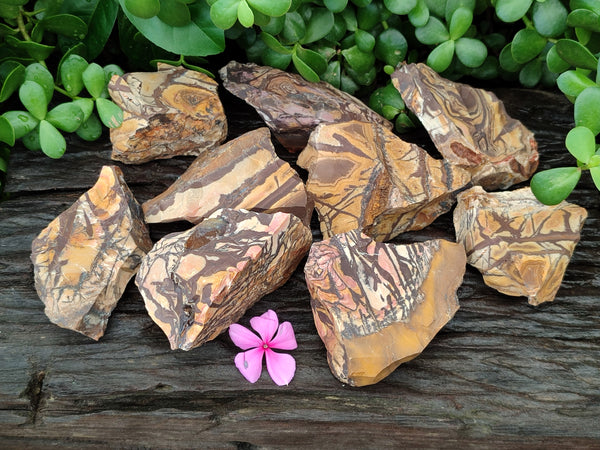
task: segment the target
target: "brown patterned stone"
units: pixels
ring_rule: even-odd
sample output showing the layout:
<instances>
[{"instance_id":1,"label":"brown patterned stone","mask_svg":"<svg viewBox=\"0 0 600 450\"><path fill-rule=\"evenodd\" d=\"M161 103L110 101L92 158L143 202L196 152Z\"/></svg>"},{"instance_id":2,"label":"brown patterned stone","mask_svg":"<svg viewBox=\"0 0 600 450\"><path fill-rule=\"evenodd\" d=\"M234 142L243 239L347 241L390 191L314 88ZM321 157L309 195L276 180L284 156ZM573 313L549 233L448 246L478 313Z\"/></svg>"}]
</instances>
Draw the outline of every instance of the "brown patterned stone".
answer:
<instances>
[{"instance_id":1,"label":"brown patterned stone","mask_svg":"<svg viewBox=\"0 0 600 450\"><path fill-rule=\"evenodd\" d=\"M453 316L459 307L456 292L461 283L465 270L466 258L463 246L444 240L433 240L406 245L398 245L377 243L355 230L312 245L305 268L305 273L311 297L311 304L316 328L327 350L328 363L334 376L343 382L355 386L374 384L386 377L402 363L418 356L438 332Z\"/></svg>"},{"instance_id":2,"label":"brown patterned stone","mask_svg":"<svg viewBox=\"0 0 600 450\"><path fill-rule=\"evenodd\" d=\"M376 124L353 121L337 124L321 124L313 132L307 145L298 158L298 164L310 171L306 187L319 215L322 232L325 238L358 228L377 241L389 240L404 231L422 229L453 206L456 194L471 180L469 173L444 161L433 159L417 145L408 143L395 136L390 130Z\"/></svg>"},{"instance_id":3,"label":"brown patterned stone","mask_svg":"<svg viewBox=\"0 0 600 450\"><path fill-rule=\"evenodd\" d=\"M487 193L480 187L475 187L460 194L454 214L457 241L463 244L467 252L468 262L482 273L486 284L505 294L513 296L527 296L530 304L535 305L553 300L561 284L564 274L580 235L587 213L584 208L565 202L552 206L543 205L537 200L528 187L509 192Z\"/></svg>"},{"instance_id":4,"label":"brown patterned stone","mask_svg":"<svg viewBox=\"0 0 600 450\"><path fill-rule=\"evenodd\" d=\"M96 184L84 194L69 208L52 221L33 241L31 258L34 268L35 285L39 296L45 305L45 313L52 322L62 327L79 332L96 340L103 336L109 316L116 305L131 277L136 273L141 259L152 246L141 208L128 188L118 167L104 166Z\"/></svg>"},{"instance_id":5,"label":"brown patterned stone","mask_svg":"<svg viewBox=\"0 0 600 450\"><path fill-rule=\"evenodd\" d=\"M189 350L215 338L231 324L237 322L247 309L265 295L275 290L286 282L310 247L312 235L309 229L295 216L285 213L268 214L227 209L221 209L188 231L167 235L157 243L142 262L136 280L149 314L167 336L173 349Z\"/></svg>"},{"instance_id":6,"label":"brown patterned stone","mask_svg":"<svg viewBox=\"0 0 600 450\"><path fill-rule=\"evenodd\" d=\"M356 120L377 123L391 130L392 124L356 98L324 82L312 83L305 80L299 75L285 72L275 68L248 63L244 64L232 61L219 71L225 88L254 107L284 147L291 151L298 151L304 148L311 132L320 123L332 123Z\"/></svg>"},{"instance_id":7,"label":"brown patterned stone","mask_svg":"<svg viewBox=\"0 0 600 450\"><path fill-rule=\"evenodd\" d=\"M281 211L292 213L308 223L312 212L307 210L307 196L303 182L289 164L278 158L271 142L269 129L265 127L244 134L212 151L199 156L179 179L164 192L143 204L147 223L167 222L185 220L196 223L221 208L244 209L270 213Z\"/></svg>"},{"instance_id":8,"label":"brown patterned stone","mask_svg":"<svg viewBox=\"0 0 600 450\"><path fill-rule=\"evenodd\" d=\"M143 163L155 159L164 159L179 155L199 155L224 141L227 135L227 123L223 108L217 93L217 83L205 74L195 71L159 63L157 72L153 73L138 72L112 77L108 87L111 97L124 111L124 119L121 127L110 129L110 136L113 147L111 158L129 164Z\"/></svg>"},{"instance_id":9,"label":"brown patterned stone","mask_svg":"<svg viewBox=\"0 0 600 450\"><path fill-rule=\"evenodd\" d=\"M408 107L421 121L440 153L450 162L466 168L473 174L473 184L480 185L489 190L505 188L530 178L537 168L539 156L537 150L537 144L532 133L520 122L508 116L503 104L493 93L442 78L434 71L424 64L403 64L392 75L392 82L401 94Z\"/></svg>"}]
</instances>

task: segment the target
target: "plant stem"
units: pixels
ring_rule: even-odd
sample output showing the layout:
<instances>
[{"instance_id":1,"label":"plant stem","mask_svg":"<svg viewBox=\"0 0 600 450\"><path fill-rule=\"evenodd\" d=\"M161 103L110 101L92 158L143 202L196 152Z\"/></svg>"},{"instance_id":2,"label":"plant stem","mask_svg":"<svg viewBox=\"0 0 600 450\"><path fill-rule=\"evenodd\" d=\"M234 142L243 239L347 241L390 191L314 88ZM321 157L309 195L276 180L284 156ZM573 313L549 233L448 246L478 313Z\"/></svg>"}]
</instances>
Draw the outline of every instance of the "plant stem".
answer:
<instances>
[{"instance_id":1,"label":"plant stem","mask_svg":"<svg viewBox=\"0 0 600 450\"><path fill-rule=\"evenodd\" d=\"M64 89L56 85L54 85L54 90L72 99L74 99L76 98L71 95Z\"/></svg>"},{"instance_id":2,"label":"plant stem","mask_svg":"<svg viewBox=\"0 0 600 450\"><path fill-rule=\"evenodd\" d=\"M23 18L23 9L21 6L19 13L17 17L17 20L18 28L25 41L30 41L32 40L26 29L25 24Z\"/></svg>"}]
</instances>

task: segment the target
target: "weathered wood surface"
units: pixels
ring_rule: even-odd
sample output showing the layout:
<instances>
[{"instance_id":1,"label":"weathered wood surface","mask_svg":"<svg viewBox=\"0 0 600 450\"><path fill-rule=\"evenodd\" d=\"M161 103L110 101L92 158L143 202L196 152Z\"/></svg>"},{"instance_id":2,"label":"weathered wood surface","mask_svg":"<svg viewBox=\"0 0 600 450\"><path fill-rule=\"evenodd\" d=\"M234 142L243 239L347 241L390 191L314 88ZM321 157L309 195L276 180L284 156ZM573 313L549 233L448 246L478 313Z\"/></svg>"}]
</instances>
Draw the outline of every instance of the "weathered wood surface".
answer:
<instances>
[{"instance_id":1,"label":"weathered wood surface","mask_svg":"<svg viewBox=\"0 0 600 450\"><path fill-rule=\"evenodd\" d=\"M256 304L241 322L270 308L294 325L298 342L296 376L288 387L278 387L265 375L254 385L245 381L232 362L238 350L226 334L190 352L171 351L163 333L147 314L141 297L132 282L114 311L104 337L98 342L50 323L35 292L29 255L31 241L51 220L94 183L101 166L109 161L110 148L105 144L74 144L63 158L56 161L22 150L14 151L9 182L10 199L0 204L0 448L27 448L54 446L65 448L131 447L292 448L296 447L375 448L394 447L477 448L600 448L600 196L588 179L569 200L588 208L589 215L556 301L533 308L526 299L506 297L485 286L478 271L469 267L459 294L461 309L418 358L404 364L377 385L353 389L337 381L329 371L325 349L316 333L301 265L288 283ZM543 169L570 160L563 149L563 139L571 124L573 107L557 95L542 92L496 90L511 115L523 121L537 135ZM127 181L140 203L160 193L190 164L191 158L174 159L122 167ZM231 125L230 138L263 124L254 113L233 98L224 100ZM431 237L453 238L450 214L446 214L425 230L409 233L416 241ZM153 240L179 227L180 223L151 226ZM422 146L432 149L422 133L414 134Z\"/></svg>"}]
</instances>

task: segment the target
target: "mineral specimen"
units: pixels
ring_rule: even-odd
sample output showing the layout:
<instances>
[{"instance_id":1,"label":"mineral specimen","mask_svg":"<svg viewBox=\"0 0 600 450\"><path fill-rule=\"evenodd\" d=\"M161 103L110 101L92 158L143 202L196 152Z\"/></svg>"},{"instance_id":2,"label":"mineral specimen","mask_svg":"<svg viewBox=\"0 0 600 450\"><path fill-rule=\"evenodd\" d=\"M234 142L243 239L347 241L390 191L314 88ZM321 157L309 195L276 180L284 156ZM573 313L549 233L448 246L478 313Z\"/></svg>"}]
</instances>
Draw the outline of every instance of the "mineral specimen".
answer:
<instances>
[{"instance_id":1,"label":"mineral specimen","mask_svg":"<svg viewBox=\"0 0 600 450\"><path fill-rule=\"evenodd\" d=\"M96 340L103 336L109 316L116 305L130 279L136 272L142 258L152 246L141 208L128 188L118 167L104 166L95 185L78 199L74 204L51 222L33 241L31 258L34 268L35 285L39 296L45 305L45 313L52 322L62 327L79 332Z\"/></svg>"},{"instance_id":2,"label":"mineral specimen","mask_svg":"<svg viewBox=\"0 0 600 450\"><path fill-rule=\"evenodd\" d=\"M298 157L298 164L310 171L306 187L319 215L322 232L325 238L358 228L377 241L389 240L403 231L421 229L428 225L440 215L450 210L454 202L456 194L467 185L471 177L467 171L431 157L417 145L408 143L395 136L391 131L377 124L353 121L337 124L321 124L313 132L306 147Z\"/></svg>"},{"instance_id":3,"label":"mineral specimen","mask_svg":"<svg viewBox=\"0 0 600 450\"><path fill-rule=\"evenodd\" d=\"M409 64L400 66L392 75L392 80L408 107L421 121L440 153L450 162L466 168L471 171L474 184L490 190L505 188L528 179L536 170L539 157L537 150L537 144L532 133L520 122L509 117L502 102L493 93L442 78L435 71L423 64Z\"/></svg>"},{"instance_id":4,"label":"mineral specimen","mask_svg":"<svg viewBox=\"0 0 600 450\"><path fill-rule=\"evenodd\" d=\"M163 193L143 204L147 223L167 222L185 220L196 223L221 208L245 209L268 213L281 211L292 213L308 223L312 210L307 212L307 196L303 182L289 164L278 158L271 142L269 129L264 127L245 134L208 153L198 156L182 176Z\"/></svg>"},{"instance_id":5,"label":"mineral specimen","mask_svg":"<svg viewBox=\"0 0 600 450\"><path fill-rule=\"evenodd\" d=\"M189 350L215 338L231 324L237 322L244 312L263 296L278 288L286 282L310 247L312 235L309 229L296 217L287 213L267 214L222 208L186 232L170 234L158 241L142 262L136 280L149 314L167 336L173 349Z\"/></svg>"},{"instance_id":6,"label":"mineral specimen","mask_svg":"<svg viewBox=\"0 0 600 450\"><path fill-rule=\"evenodd\" d=\"M285 72L275 68L257 65L252 63L244 64L232 61L219 71L225 88L254 107L284 147L291 151L299 151L304 147L312 130L320 123L332 123L353 120L358 120L377 123L391 130L391 123L373 111L354 97L324 82L312 83L305 80L299 75Z\"/></svg>"},{"instance_id":7,"label":"mineral specimen","mask_svg":"<svg viewBox=\"0 0 600 450\"><path fill-rule=\"evenodd\" d=\"M196 71L159 63L157 72L153 73L138 72L113 77L108 85L109 92L114 102L124 110L122 126L110 129L110 137L113 144L112 159L131 164L143 163L155 159L164 159L179 155L198 155L224 141L227 135L227 124L224 110L217 93L217 83L208 76Z\"/></svg>"},{"instance_id":8,"label":"mineral specimen","mask_svg":"<svg viewBox=\"0 0 600 450\"><path fill-rule=\"evenodd\" d=\"M443 240L433 240L405 245L382 244L373 241L363 234L355 230L313 244L305 268L305 274L311 297L311 304L316 328L327 350L328 363L334 376L343 382L355 386L374 384L386 377L401 364L419 355L437 333L453 316L459 307L456 292L461 283L465 271L466 257L462 245Z\"/></svg>"},{"instance_id":9,"label":"mineral specimen","mask_svg":"<svg viewBox=\"0 0 600 450\"><path fill-rule=\"evenodd\" d=\"M566 269L579 238L587 213L584 208L565 202L552 206L543 205L537 200L528 187L509 192L487 193L480 187L474 187L459 195L458 204L454 212L454 224L458 241L465 246L468 263L480 270L487 285L505 294L513 296L527 296L530 304L536 305L553 300L560 286Z\"/></svg>"}]
</instances>

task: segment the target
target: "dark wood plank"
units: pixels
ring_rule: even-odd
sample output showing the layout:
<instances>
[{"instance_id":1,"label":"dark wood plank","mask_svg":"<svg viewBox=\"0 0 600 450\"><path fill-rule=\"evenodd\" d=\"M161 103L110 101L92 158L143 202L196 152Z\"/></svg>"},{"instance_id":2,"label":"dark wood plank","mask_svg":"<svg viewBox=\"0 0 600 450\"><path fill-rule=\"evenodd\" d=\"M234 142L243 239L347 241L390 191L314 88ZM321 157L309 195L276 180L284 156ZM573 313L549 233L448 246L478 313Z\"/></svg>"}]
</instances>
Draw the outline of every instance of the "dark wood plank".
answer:
<instances>
[{"instance_id":1,"label":"dark wood plank","mask_svg":"<svg viewBox=\"0 0 600 450\"><path fill-rule=\"evenodd\" d=\"M63 159L54 161L19 148L12 155L9 185L10 199L0 204L0 447L35 448L51 445L80 448L105 446L246 448L267 447L359 447L512 448L525 445L542 448L600 448L600 265L600 197L588 177L570 200L588 208L589 219L555 302L533 308L525 300L502 296L484 285L478 272L469 268L459 294L462 308L419 357L405 364L377 385L357 389L342 385L329 372L323 346L315 331L301 267L286 285L257 303L242 321L271 308L294 325L300 347L292 352L299 368L290 386L279 388L265 375L254 385L247 383L232 365L237 350L226 335L189 352L171 351L164 335L146 314L141 297L132 282L114 312L105 336L97 343L79 334L56 327L48 321L35 292L29 255L31 241L42 228L94 183L101 166L110 163L107 139L101 144L74 143ZM572 163L562 145L572 120L572 106L557 94L537 91L497 90L511 114L520 119L537 134L543 168ZM162 191L191 162L190 157L135 166L121 166L134 193L142 201ZM263 124L254 113L241 103L227 99L231 137ZM450 214L444 216L423 232L409 234L400 239L453 238ZM154 239L170 229L164 226L152 228ZM410 136L426 146L430 145L419 131Z\"/></svg>"}]
</instances>

